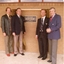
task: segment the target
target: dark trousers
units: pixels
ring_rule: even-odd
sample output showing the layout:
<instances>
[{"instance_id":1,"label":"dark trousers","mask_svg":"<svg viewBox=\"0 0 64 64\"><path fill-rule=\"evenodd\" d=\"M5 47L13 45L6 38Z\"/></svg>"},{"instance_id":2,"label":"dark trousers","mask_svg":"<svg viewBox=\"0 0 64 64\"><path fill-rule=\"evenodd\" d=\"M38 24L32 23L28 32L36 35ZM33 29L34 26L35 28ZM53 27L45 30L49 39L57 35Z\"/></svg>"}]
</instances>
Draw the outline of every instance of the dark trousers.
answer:
<instances>
[{"instance_id":1,"label":"dark trousers","mask_svg":"<svg viewBox=\"0 0 64 64\"><path fill-rule=\"evenodd\" d=\"M40 33L38 39L39 44L39 48L40 56L44 57L47 56L48 48L48 40L44 33Z\"/></svg>"}]
</instances>

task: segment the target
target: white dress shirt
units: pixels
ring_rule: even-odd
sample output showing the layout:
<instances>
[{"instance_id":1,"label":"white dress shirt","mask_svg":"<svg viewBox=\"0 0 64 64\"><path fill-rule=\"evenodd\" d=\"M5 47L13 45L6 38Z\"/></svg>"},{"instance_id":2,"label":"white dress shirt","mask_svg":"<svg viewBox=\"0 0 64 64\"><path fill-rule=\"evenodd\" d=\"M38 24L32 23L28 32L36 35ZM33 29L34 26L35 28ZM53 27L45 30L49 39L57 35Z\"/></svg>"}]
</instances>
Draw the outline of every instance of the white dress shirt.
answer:
<instances>
[{"instance_id":1,"label":"white dress shirt","mask_svg":"<svg viewBox=\"0 0 64 64\"><path fill-rule=\"evenodd\" d=\"M43 25L46 17L47 16L44 16L43 18L42 16L43 21Z\"/></svg>"}]
</instances>

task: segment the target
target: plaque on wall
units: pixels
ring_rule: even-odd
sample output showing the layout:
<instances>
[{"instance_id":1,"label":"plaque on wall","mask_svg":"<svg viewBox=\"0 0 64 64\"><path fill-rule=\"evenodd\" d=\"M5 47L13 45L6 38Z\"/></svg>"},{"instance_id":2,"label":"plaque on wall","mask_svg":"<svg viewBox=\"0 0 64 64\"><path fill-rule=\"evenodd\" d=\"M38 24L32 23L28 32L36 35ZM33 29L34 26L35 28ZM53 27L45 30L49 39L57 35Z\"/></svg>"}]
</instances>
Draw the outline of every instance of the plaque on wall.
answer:
<instances>
[{"instance_id":1,"label":"plaque on wall","mask_svg":"<svg viewBox=\"0 0 64 64\"><path fill-rule=\"evenodd\" d=\"M32 22L36 22L36 16L23 16L25 17L25 21Z\"/></svg>"},{"instance_id":2,"label":"plaque on wall","mask_svg":"<svg viewBox=\"0 0 64 64\"><path fill-rule=\"evenodd\" d=\"M42 0L21 0L21 2L42 2Z\"/></svg>"},{"instance_id":3,"label":"plaque on wall","mask_svg":"<svg viewBox=\"0 0 64 64\"><path fill-rule=\"evenodd\" d=\"M0 4L2 2L19 2L19 0L0 0Z\"/></svg>"}]
</instances>

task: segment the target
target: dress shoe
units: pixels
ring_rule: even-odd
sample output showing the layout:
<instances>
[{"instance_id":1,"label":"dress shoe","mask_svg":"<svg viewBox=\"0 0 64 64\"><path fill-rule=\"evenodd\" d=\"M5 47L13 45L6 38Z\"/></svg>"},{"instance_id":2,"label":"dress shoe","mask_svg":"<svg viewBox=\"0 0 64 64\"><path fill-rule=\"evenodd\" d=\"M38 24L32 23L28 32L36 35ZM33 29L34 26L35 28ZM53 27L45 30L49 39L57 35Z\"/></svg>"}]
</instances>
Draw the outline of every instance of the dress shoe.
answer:
<instances>
[{"instance_id":1,"label":"dress shoe","mask_svg":"<svg viewBox=\"0 0 64 64\"><path fill-rule=\"evenodd\" d=\"M46 61L49 62L53 62L50 60Z\"/></svg>"},{"instance_id":2,"label":"dress shoe","mask_svg":"<svg viewBox=\"0 0 64 64\"><path fill-rule=\"evenodd\" d=\"M47 54L43 56L42 60L45 60L47 58Z\"/></svg>"},{"instance_id":3,"label":"dress shoe","mask_svg":"<svg viewBox=\"0 0 64 64\"><path fill-rule=\"evenodd\" d=\"M10 56L10 54L5 54L8 56Z\"/></svg>"},{"instance_id":4,"label":"dress shoe","mask_svg":"<svg viewBox=\"0 0 64 64\"><path fill-rule=\"evenodd\" d=\"M42 58L44 56L38 56L38 58Z\"/></svg>"},{"instance_id":5,"label":"dress shoe","mask_svg":"<svg viewBox=\"0 0 64 64\"><path fill-rule=\"evenodd\" d=\"M44 60L48 57L43 57L42 60Z\"/></svg>"},{"instance_id":6,"label":"dress shoe","mask_svg":"<svg viewBox=\"0 0 64 64\"><path fill-rule=\"evenodd\" d=\"M22 55L26 55L24 53L20 53Z\"/></svg>"},{"instance_id":7,"label":"dress shoe","mask_svg":"<svg viewBox=\"0 0 64 64\"><path fill-rule=\"evenodd\" d=\"M17 56L17 54L14 54L14 56Z\"/></svg>"}]
</instances>

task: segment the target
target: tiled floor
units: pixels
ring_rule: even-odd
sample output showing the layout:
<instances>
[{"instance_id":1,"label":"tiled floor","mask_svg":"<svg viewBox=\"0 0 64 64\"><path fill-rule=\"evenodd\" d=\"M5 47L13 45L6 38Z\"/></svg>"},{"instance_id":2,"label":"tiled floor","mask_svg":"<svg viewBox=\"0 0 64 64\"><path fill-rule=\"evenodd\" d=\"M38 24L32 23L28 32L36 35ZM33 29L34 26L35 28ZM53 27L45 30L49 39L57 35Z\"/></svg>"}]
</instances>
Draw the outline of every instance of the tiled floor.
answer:
<instances>
[{"instance_id":1,"label":"tiled floor","mask_svg":"<svg viewBox=\"0 0 64 64\"><path fill-rule=\"evenodd\" d=\"M14 57L12 53L10 57L8 57L4 54L6 53L1 51L0 54L0 64L52 64L47 62L48 58L46 60L42 60L37 58L39 54L37 53L29 53L25 52L25 56L23 56L19 54L15 57ZM58 55L57 58L58 56L57 60L57 64L64 64L63 61L63 55Z\"/></svg>"}]
</instances>

